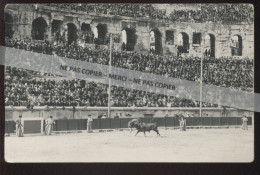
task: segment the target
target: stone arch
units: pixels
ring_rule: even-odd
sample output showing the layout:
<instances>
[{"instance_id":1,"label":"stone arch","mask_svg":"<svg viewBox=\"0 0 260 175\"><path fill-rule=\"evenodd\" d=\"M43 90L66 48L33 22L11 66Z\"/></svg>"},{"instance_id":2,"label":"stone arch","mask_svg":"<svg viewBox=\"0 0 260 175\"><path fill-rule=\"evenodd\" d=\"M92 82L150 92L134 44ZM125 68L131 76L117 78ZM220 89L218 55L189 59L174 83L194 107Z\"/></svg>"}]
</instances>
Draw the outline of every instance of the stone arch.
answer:
<instances>
[{"instance_id":1,"label":"stone arch","mask_svg":"<svg viewBox=\"0 0 260 175\"><path fill-rule=\"evenodd\" d=\"M51 25L52 26L51 29L51 33L55 34L58 33L60 34L61 32L62 21L61 20L53 19Z\"/></svg>"},{"instance_id":2,"label":"stone arch","mask_svg":"<svg viewBox=\"0 0 260 175\"><path fill-rule=\"evenodd\" d=\"M136 36L136 30L131 28L125 27L124 29L123 27L122 34L122 49L128 51L133 51L135 46L137 37Z\"/></svg>"},{"instance_id":3,"label":"stone arch","mask_svg":"<svg viewBox=\"0 0 260 175\"><path fill-rule=\"evenodd\" d=\"M78 37L77 30L77 28L75 24L73 23L67 23L67 31L68 29L67 33L68 43L69 45L73 43L73 41L76 45Z\"/></svg>"},{"instance_id":4,"label":"stone arch","mask_svg":"<svg viewBox=\"0 0 260 175\"><path fill-rule=\"evenodd\" d=\"M168 45L174 45L174 30L166 30L165 33L165 43Z\"/></svg>"},{"instance_id":5,"label":"stone arch","mask_svg":"<svg viewBox=\"0 0 260 175\"><path fill-rule=\"evenodd\" d=\"M106 44L106 36L108 31L107 28L107 24L101 24L99 23L96 27L94 31L95 43L95 44L99 44L102 45Z\"/></svg>"},{"instance_id":6,"label":"stone arch","mask_svg":"<svg viewBox=\"0 0 260 175\"><path fill-rule=\"evenodd\" d=\"M215 57L215 51L216 43L216 39L214 34L208 33L209 34L205 35L204 40L204 46L205 54L206 56Z\"/></svg>"},{"instance_id":7,"label":"stone arch","mask_svg":"<svg viewBox=\"0 0 260 175\"><path fill-rule=\"evenodd\" d=\"M36 40L44 40L45 38L47 28L47 24L46 20L42 17L40 17L35 19L34 19L32 23L32 38Z\"/></svg>"},{"instance_id":8,"label":"stone arch","mask_svg":"<svg viewBox=\"0 0 260 175\"><path fill-rule=\"evenodd\" d=\"M5 36L9 38L12 38L14 33L13 27L13 23L14 21L12 15L8 13L4 13L5 27Z\"/></svg>"},{"instance_id":9,"label":"stone arch","mask_svg":"<svg viewBox=\"0 0 260 175\"><path fill-rule=\"evenodd\" d=\"M242 56L243 45L242 44L242 39L241 35L236 34L238 35L233 35L231 39L231 52L232 56Z\"/></svg>"},{"instance_id":10,"label":"stone arch","mask_svg":"<svg viewBox=\"0 0 260 175\"><path fill-rule=\"evenodd\" d=\"M91 31L91 27L90 24L86 23L83 22L81 25L81 31L86 32Z\"/></svg>"},{"instance_id":11,"label":"stone arch","mask_svg":"<svg viewBox=\"0 0 260 175\"><path fill-rule=\"evenodd\" d=\"M189 41L189 36L188 34L184 32L180 32L177 39L179 40L177 42L178 46L178 55L182 54L183 53L189 53L189 46L190 48L189 44L190 46Z\"/></svg>"},{"instance_id":12,"label":"stone arch","mask_svg":"<svg viewBox=\"0 0 260 175\"><path fill-rule=\"evenodd\" d=\"M84 21L81 25L81 31L84 37L83 37L85 41L85 43L93 43L94 35L91 29L91 25L87 23L84 23Z\"/></svg>"},{"instance_id":13,"label":"stone arch","mask_svg":"<svg viewBox=\"0 0 260 175\"><path fill-rule=\"evenodd\" d=\"M155 28L156 29L152 29L150 32L150 52L157 54L162 54L162 34L159 29Z\"/></svg>"}]
</instances>

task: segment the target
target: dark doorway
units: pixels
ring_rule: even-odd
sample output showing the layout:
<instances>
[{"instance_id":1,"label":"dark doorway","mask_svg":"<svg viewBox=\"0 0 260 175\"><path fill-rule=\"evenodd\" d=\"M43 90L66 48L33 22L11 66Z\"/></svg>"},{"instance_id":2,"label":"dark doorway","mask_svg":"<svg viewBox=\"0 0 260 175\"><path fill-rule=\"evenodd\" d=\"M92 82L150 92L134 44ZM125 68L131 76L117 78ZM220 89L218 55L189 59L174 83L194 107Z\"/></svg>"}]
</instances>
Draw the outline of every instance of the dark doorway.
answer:
<instances>
[{"instance_id":1,"label":"dark doorway","mask_svg":"<svg viewBox=\"0 0 260 175\"><path fill-rule=\"evenodd\" d=\"M81 27L82 35L83 33L83 38L85 41L85 43L93 43L94 36L93 35L93 31L92 33L90 24L82 23Z\"/></svg>"},{"instance_id":2,"label":"dark doorway","mask_svg":"<svg viewBox=\"0 0 260 175\"><path fill-rule=\"evenodd\" d=\"M52 25L52 32L53 34L60 33L60 27L62 23L62 21L60 20L53 20Z\"/></svg>"},{"instance_id":3,"label":"dark doorway","mask_svg":"<svg viewBox=\"0 0 260 175\"><path fill-rule=\"evenodd\" d=\"M162 40L161 38L162 36L159 30L157 29L155 29L151 31L150 34L150 48L154 48L154 53L157 54L162 54ZM153 39L154 36L154 42L151 42Z\"/></svg>"},{"instance_id":4,"label":"dark doorway","mask_svg":"<svg viewBox=\"0 0 260 175\"><path fill-rule=\"evenodd\" d=\"M13 36L13 32L14 34L13 29L13 19L11 15L7 13L4 14L5 22L5 36L9 38L12 38Z\"/></svg>"},{"instance_id":5,"label":"dark doorway","mask_svg":"<svg viewBox=\"0 0 260 175\"><path fill-rule=\"evenodd\" d=\"M193 33L193 44L195 44L200 45L201 43L201 33Z\"/></svg>"},{"instance_id":6,"label":"dark doorway","mask_svg":"<svg viewBox=\"0 0 260 175\"><path fill-rule=\"evenodd\" d=\"M210 57L215 57L215 36L213 34L209 34L210 38Z\"/></svg>"},{"instance_id":7,"label":"dark doorway","mask_svg":"<svg viewBox=\"0 0 260 175\"><path fill-rule=\"evenodd\" d=\"M97 27L98 37L97 44L105 45L106 43L106 39L107 29L107 25L105 24L98 24Z\"/></svg>"},{"instance_id":8,"label":"dark doorway","mask_svg":"<svg viewBox=\"0 0 260 175\"><path fill-rule=\"evenodd\" d=\"M78 39L77 33L77 29L75 25L76 24L70 23L67 24L68 30L68 43L69 45L72 44L73 41L76 45L77 43L77 37Z\"/></svg>"},{"instance_id":9,"label":"dark doorway","mask_svg":"<svg viewBox=\"0 0 260 175\"><path fill-rule=\"evenodd\" d=\"M232 56L242 56L242 37L240 35L236 35L232 37L232 41L231 50Z\"/></svg>"},{"instance_id":10,"label":"dark doorway","mask_svg":"<svg viewBox=\"0 0 260 175\"><path fill-rule=\"evenodd\" d=\"M90 24L82 23L81 28L82 32L85 33L91 31L91 29Z\"/></svg>"},{"instance_id":11,"label":"dark doorway","mask_svg":"<svg viewBox=\"0 0 260 175\"><path fill-rule=\"evenodd\" d=\"M205 49L205 55L211 57L215 57L215 36L213 34L209 34L205 36L205 47L204 45Z\"/></svg>"},{"instance_id":12,"label":"dark doorway","mask_svg":"<svg viewBox=\"0 0 260 175\"><path fill-rule=\"evenodd\" d=\"M136 31L134 29L126 28L121 32L124 33L125 33L125 37L126 37L123 42L122 44L126 46L122 48L126 48L124 49L123 50L129 51L133 51L136 43L136 37L135 33ZM125 42L127 43L124 43Z\"/></svg>"},{"instance_id":13,"label":"dark doorway","mask_svg":"<svg viewBox=\"0 0 260 175\"><path fill-rule=\"evenodd\" d=\"M189 53L189 37L187 33L183 32L181 32L178 36L178 55L182 54L183 53Z\"/></svg>"},{"instance_id":14,"label":"dark doorway","mask_svg":"<svg viewBox=\"0 0 260 175\"><path fill-rule=\"evenodd\" d=\"M45 20L41 17L38 18L34 20L33 19L32 28L32 38L36 40L44 40L46 30L47 26L47 24Z\"/></svg>"},{"instance_id":15,"label":"dark doorway","mask_svg":"<svg viewBox=\"0 0 260 175\"><path fill-rule=\"evenodd\" d=\"M174 45L174 31L168 30L166 32L166 42L165 40L166 44L170 45Z\"/></svg>"}]
</instances>

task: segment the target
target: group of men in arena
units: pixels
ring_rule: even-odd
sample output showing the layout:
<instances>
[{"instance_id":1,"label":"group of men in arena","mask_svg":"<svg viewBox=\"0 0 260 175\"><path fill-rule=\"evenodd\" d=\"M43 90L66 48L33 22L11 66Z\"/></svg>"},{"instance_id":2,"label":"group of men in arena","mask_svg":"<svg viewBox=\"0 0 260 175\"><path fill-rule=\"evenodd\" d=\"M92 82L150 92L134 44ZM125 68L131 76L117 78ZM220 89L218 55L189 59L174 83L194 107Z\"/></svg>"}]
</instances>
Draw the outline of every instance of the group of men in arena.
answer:
<instances>
[{"instance_id":1,"label":"group of men in arena","mask_svg":"<svg viewBox=\"0 0 260 175\"><path fill-rule=\"evenodd\" d=\"M45 120L45 129L43 134L46 135L51 135L53 129L53 125L55 125L55 121L53 120L53 116L50 116L49 118ZM23 134L24 128L23 130L24 125L23 127L22 115L19 115L19 117L16 121L16 133L17 137L21 137L25 136Z\"/></svg>"},{"instance_id":2,"label":"group of men in arena","mask_svg":"<svg viewBox=\"0 0 260 175\"><path fill-rule=\"evenodd\" d=\"M46 135L51 135L51 134L53 130L53 126L55 125L55 120L54 122L53 116L50 116L49 118L45 120L45 129L43 134ZM19 115L19 117L16 121L16 133L17 137L21 137L25 136L23 134L23 129L24 125L23 127L22 115ZM87 126L87 132L90 133L92 132L92 126L93 118L92 120L91 115L88 115Z\"/></svg>"}]
</instances>

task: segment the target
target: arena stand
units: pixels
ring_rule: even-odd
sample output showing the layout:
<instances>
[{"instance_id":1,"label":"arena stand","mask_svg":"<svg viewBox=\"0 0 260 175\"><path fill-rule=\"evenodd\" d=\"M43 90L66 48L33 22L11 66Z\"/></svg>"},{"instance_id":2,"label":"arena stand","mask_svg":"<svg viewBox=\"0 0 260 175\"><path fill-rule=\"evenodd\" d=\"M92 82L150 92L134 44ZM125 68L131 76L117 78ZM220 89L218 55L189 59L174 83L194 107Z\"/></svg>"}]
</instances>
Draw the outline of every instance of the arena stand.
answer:
<instances>
[{"instance_id":1,"label":"arena stand","mask_svg":"<svg viewBox=\"0 0 260 175\"><path fill-rule=\"evenodd\" d=\"M150 4L70 4L47 4L45 5L62 10L72 11L79 12L84 12L88 14L92 13L95 14L102 14L116 16L121 16L141 18L149 18L154 19L175 21L184 22L210 22L233 23L253 23L253 7L245 4L224 4L216 6L213 4L201 4L199 10L181 10L177 9L167 14L165 10L159 9Z\"/></svg>"},{"instance_id":2,"label":"arena stand","mask_svg":"<svg viewBox=\"0 0 260 175\"><path fill-rule=\"evenodd\" d=\"M6 106L10 105L15 106L29 106L27 107L40 106L107 106L107 85L88 82L81 80L70 80L47 74L7 67L5 75L5 102ZM134 52L121 52L113 51L112 66L165 76L170 77L193 81L199 81L200 73L200 58L196 57L186 57L188 58L149 54L147 55ZM215 59L207 56L204 60L203 77L203 83L252 92L253 90L253 61L247 58L239 59L233 59L232 57ZM73 43L71 45L59 44L54 44L47 41L41 43L35 44L29 39L22 40L6 38L6 46L45 54L56 55L77 60L101 64L108 65L109 50L105 49L96 49L84 48ZM141 91L112 86L111 92L112 94L112 106L119 107L130 107L134 106L139 107L198 107L200 102ZM203 107L216 107L218 105L203 103Z\"/></svg>"}]
</instances>

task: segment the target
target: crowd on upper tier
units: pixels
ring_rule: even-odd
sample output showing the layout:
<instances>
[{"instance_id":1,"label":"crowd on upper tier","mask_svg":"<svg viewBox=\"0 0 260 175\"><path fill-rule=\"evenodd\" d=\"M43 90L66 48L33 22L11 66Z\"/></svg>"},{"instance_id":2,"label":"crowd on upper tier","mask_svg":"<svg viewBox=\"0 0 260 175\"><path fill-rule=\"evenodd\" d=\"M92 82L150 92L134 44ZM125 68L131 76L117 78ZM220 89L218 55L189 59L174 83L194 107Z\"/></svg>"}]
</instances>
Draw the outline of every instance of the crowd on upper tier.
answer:
<instances>
[{"instance_id":1,"label":"crowd on upper tier","mask_svg":"<svg viewBox=\"0 0 260 175\"><path fill-rule=\"evenodd\" d=\"M7 68L6 72L5 89L6 105L20 105L29 104L33 106L41 105L60 106L106 106L107 102L107 85L77 80L68 80L56 78L50 79L46 76L42 79L34 78L39 76L40 73L13 68ZM113 51L112 56L112 66L118 67L170 77L193 81L199 81L200 75L200 58L196 57L187 57L187 58L164 55L144 54L133 52L121 52ZM203 82L208 84L248 91L253 91L253 61L247 58L240 59L226 58L215 58L205 57L203 71ZM6 38L6 46L24 50L60 56L78 60L107 65L109 61L109 50L103 49L96 49L84 48L73 43L70 45L54 45L47 41L43 43L34 44L30 39L21 40L15 39L10 39ZM165 106L194 107L200 104L195 101L183 99L141 91L122 88L118 88L113 86L111 91L112 93L112 102L113 106L157 106L161 107ZM216 106L205 103L204 106Z\"/></svg>"},{"instance_id":2,"label":"crowd on upper tier","mask_svg":"<svg viewBox=\"0 0 260 175\"><path fill-rule=\"evenodd\" d=\"M123 16L132 17L146 17L154 19L163 19L172 21L191 22L206 22L213 21L211 22L235 23L248 22L252 23L254 14L253 7L247 4L199 4L199 9L193 10L175 9L168 14L165 9L159 9L155 8L152 4L127 4L129 3L121 4L117 4L115 3L111 4L105 3L107 4L75 4L67 3L65 4L47 4L50 6L55 7L62 10L73 10L78 12L80 11L88 13L102 14Z\"/></svg>"}]
</instances>

